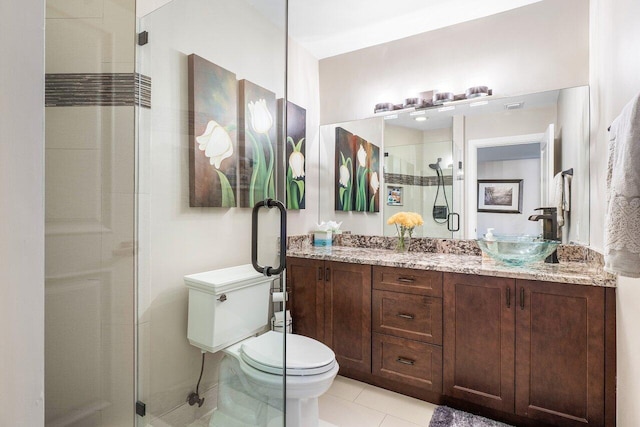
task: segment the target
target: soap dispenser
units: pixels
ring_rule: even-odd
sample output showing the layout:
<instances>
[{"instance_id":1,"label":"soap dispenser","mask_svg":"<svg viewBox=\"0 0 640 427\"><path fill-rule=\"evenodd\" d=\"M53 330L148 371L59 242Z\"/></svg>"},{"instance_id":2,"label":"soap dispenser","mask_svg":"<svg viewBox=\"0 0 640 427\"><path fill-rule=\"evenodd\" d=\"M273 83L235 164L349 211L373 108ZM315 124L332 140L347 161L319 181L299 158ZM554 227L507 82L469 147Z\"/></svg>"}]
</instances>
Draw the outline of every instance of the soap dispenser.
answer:
<instances>
[{"instance_id":1,"label":"soap dispenser","mask_svg":"<svg viewBox=\"0 0 640 427\"><path fill-rule=\"evenodd\" d=\"M495 237L493 233L494 229L495 228L487 228L487 232L484 236L484 240L487 242L495 242ZM482 262L489 261L491 261L491 257L483 251L482 252ZM496 243L487 243L487 246L493 245Z\"/></svg>"},{"instance_id":2,"label":"soap dispenser","mask_svg":"<svg viewBox=\"0 0 640 427\"><path fill-rule=\"evenodd\" d=\"M495 241L495 238L493 232L494 228L489 228L488 227L487 232L484 237L485 240L488 241Z\"/></svg>"}]
</instances>

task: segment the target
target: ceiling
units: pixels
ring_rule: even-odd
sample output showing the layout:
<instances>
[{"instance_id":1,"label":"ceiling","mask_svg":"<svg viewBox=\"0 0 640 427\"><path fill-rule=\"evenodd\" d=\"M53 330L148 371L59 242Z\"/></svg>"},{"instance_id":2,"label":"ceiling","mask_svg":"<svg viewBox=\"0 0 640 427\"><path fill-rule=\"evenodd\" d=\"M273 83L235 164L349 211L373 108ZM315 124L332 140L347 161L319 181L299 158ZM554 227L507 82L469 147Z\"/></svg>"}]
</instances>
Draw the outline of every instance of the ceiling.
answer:
<instances>
[{"instance_id":1,"label":"ceiling","mask_svg":"<svg viewBox=\"0 0 640 427\"><path fill-rule=\"evenodd\" d=\"M397 1L381 0L289 0L289 35L319 60L325 58L400 39L425 32L496 14L538 2L543 0L401 0ZM285 0L244 0L280 28L284 28L285 17L284 10ZM137 0L136 5L137 16L142 17L174 0Z\"/></svg>"},{"instance_id":2,"label":"ceiling","mask_svg":"<svg viewBox=\"0 0 640 427\"><path fill-rule=\"evenodd\" d=\"M503 12L540 1L536 0L405 0L398 1L377 0L289 0L289 35L318 59L329 57L444 27ZM280 6L281 0L248 0L246 1L281 28L284 24L284 17Z\"/></svg>"}]
</instances>

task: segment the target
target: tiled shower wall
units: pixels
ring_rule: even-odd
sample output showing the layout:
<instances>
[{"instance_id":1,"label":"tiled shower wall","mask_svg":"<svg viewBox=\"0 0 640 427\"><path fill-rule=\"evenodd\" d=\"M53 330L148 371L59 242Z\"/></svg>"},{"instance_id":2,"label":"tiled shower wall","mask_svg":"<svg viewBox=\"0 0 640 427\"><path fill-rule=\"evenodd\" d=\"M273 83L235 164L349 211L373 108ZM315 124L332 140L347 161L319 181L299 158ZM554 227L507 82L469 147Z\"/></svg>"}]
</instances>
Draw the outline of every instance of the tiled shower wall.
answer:
<instances>
[{"instance_id":1,"label":"tiled shower wall","mask_svg":"<svg viewBox=\"0 0 640 427\"><path fill-rule=\"evenodd\" d=\"M135 0L47 0L46 4L45 221L45 318L45 423L49 426L132 426L134 421L134 106Z\"/></svg>"}]
</instances>

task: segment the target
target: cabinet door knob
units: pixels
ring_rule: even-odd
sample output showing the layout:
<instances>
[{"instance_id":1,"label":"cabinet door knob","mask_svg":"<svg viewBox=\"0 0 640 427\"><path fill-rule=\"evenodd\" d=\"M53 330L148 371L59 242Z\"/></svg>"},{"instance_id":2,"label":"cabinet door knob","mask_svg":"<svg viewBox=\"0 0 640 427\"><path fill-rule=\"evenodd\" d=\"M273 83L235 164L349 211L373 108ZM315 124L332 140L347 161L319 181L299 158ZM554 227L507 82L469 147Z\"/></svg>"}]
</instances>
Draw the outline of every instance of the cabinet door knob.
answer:
<instances>
[{"instance_id":1,"label":"cabinet door knob","mask_svg":"<svg viewBox=\"0 0 640 427\"><path fill-rule=\"evenodd\" d=\"M396 361L399 363L412 366L415 364L415 360L405 358L401 357L398 357Z\"/></svg>"},{"instance_id":2,"label":"cabinet door knob","mask_svg":"<svg viewBox=\"0 0 640 427\"><path fill-rule=\"evenodd\" d=\"M415 316L411 314L399 313L396 316L404 319L413 320Z\"/></svg>"},{"instance_id":3,"label":"cabinet door knob","mask_svg":"<svg viewBox=\"0 0 640 427\"><path fill-rule=\"evenodd\" d=\"M219 298L216 299L221 302L225 302L227 299L227 298L226 294L222 294Z\"/></svg>"}]
</instances>

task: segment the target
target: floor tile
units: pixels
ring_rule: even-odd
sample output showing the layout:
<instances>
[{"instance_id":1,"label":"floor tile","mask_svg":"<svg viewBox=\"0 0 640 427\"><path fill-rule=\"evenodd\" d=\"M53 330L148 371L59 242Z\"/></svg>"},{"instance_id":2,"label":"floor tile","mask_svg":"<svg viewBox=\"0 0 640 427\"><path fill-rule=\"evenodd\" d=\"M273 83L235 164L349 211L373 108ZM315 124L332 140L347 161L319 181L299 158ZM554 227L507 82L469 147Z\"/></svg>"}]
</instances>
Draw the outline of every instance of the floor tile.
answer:
<instances>
[{"instance_id":1,"label":"floor tile","mask_svg":"<svg viewBox=\"0 0 640 427\"><path fill-rule=\"evenodd\" d=\"M340 427L376 427L380 425L385 417L385 414L379 411L365 407L343 399L327 394L319 397L319 407L320 419Z\"/></svg>"},{"instance_id":2,"label":"floor tile","mask_svg":"<svg viewBox=\"0 0 640 427\"><path fill-rule=\"evenodd\" d=\"M329 394L350 401L354 401L357 397L365 388L366 384L352 379L340 376L337 376L334 381L331 387L327 392Z\"/></svg>"},{"instance_id":3,"label":"floor tile","mask_svg":"<svg viewBox=\"0 0 640 427\"><path fill-rule=\"evenodd\" d=\"M380 426L381 427L420 427L420 425L419 424L415 424L393 416L391 415L387 415Z\"/></svg>"},{"instance_id":4,"label":"floor tile","mask_svg":"<svg viewBox=\"0 0 640 427\"><path fill-rule=\"evenodd\" d=\"M355 403L374 409L421 426L427 426L437 405L436 405L390 391L367 385L360 395L355 399Z\"/></svg>"}]
</instances>

